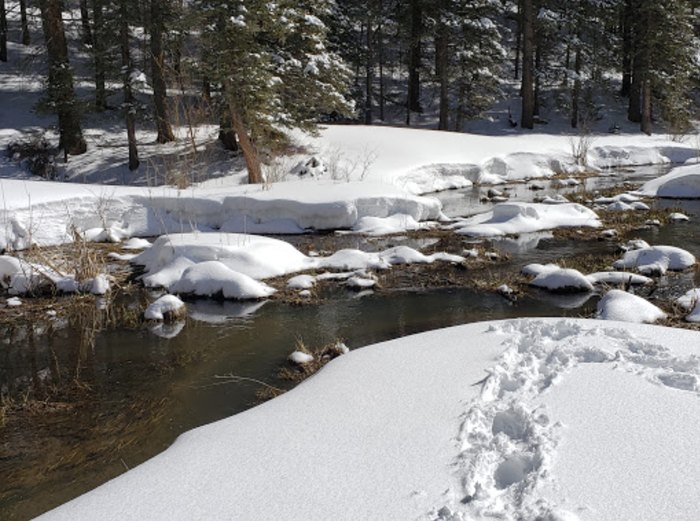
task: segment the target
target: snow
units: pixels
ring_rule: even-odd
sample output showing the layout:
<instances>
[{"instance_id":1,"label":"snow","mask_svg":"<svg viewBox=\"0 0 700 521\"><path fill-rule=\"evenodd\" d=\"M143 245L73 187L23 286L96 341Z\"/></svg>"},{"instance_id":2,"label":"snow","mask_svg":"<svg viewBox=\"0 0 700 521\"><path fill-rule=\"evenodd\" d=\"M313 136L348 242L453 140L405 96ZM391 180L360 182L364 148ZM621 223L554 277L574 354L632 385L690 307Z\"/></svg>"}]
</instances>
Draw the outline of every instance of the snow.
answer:
<instances>
[{"instance_id":1,"label":"snow","mask_svg":"<svg viewBox=\"0 0 700 521\"><path fill-rule=\"evenodd\" d=\"M395 519L438 520L535 519L594 521L629 519L694 519L700 508L696 485L700 477L700 429L698 332L619 322L566 319L522 319L466 325L415 335L356 350L334 360L313 377L286 394L240 414L183 434L168 450L118 478L44 515L41 519L255 519L320 520Z\"/></svg>"},{"instance_id":2,"label":"snow","mask_svg":"<svg viewBox=\"0 0 700 521\"><path fill-rule=\"evenodd\" d=\"M689 221L689 217L686 215L682 213L678 212L673 213L668 216L670 222L684 222Z\"/></svg>"},{"instance_id":3,"label":"snow","mask_svg":"<svg viewBox=\"0 0 700 521\"><path fill-rule=\"evenodd\" d=\"M290 278L287 282L287 287L294 289L308 289L312 288L315 284L316 279L314 276L303 274L305 275L300 275Z\"/></svg>"},{"instance_id":4,"label":"snow","mask_svg":"<svg viewBox=\"0 0 700 521\"><path fill-rule=\"evenodd\" d=\"M0 214L0 249L23 249L32 244L46 245L73 241L72 228L90 240L113 241L197 230L254 233L302 233L307 230L352 230L373 235L415 229L442 218L440 202L418 194L481 183L494 183L548 176L578 169L570 155L570 136L532 133L497 136L375 126L343 125L323 127L317 137L294 133L300 148L306 145L319 166L314 176L286 175L286 180L265 185L240 184L245 174L240 170L206 180L184 189L162 186L128 186L89 184L93 181L115 180L146 183L145 172L129 175L115 173L123 165L103 172L94 165L122 165L125 153L118 147L90 147L86 155L73 157L65 167L65 180L84 180L86 184L19 179L28 176L11 160L0 161L0 195L4 201ZM598 135L588 157L591 170L620 166L684 161L693 155L692 147L675 143L659 136L634 135L634 146L628 145L630 135ZM144 165L148 163L148 155L184 147L187 140L169 146L143 147ZM85 129L99 141L110 142L109 129ZM291 156L288 171L310 161L308 155ZM0 134L0 142L17 136L14 131ZM197 135L200 142L208 134L204 129Z\"/></svg>"},{"instance_id":5,"label":"snow","mask_svg":"<svg viewBox=\"0 0 700 521\"><path fill-rule=\"evenodd\" d=\"M530 285L550 290L550 291L573 292L579 291L583 292L592 290L593 286L587 277L577 270L557 268L558 269L546 270L538 274L530 283Z\"/></svg>"},{"instance_id":6,"label":"snow","mask_svg":"<svg viewBox=\"0 0 700 521\"><path fill-rule=\"evenodd\" d=\"M695 265L696 261L695 257L689 252L683 249L677 247L660 245L628 251L624 254L623 258L614 263L614 267L626 269L635 268L641 273L646 275L663 274L668 270L677 271L683 270Z\"/></svg>"},{"instance_id":7,"label":"snow","mask_svg":"<svg viewBox=\"0 0 700 521\"><path fill-rule=\"evenodd\" d=\"M575 203L552 205L537 203L526 203L513 202L496 204L492 211L469 218L459 220L456 224L450 225L458 234L481 237L534 232L562 227L598 227L602 225L594 211Z\"/></svg>"},{"instance_id":8,"label":"snow","mask_svg":"<svg viewBox=\"0 0 700 521\"><path fill-rule=\"evenodd\" d=\"M689 313L686 315L685 320L689 322L700 322L700 288L695 288L688 291L682 296L676 299L676 304Z\"/></svg>"},{"instance_id":9,"label":"snow","mask_svg":"<svg viewBox=\"0 0 700 521\"><path fill-rule=\"evenodd\" d=\"M312 355L305 352L299 351L294 351L288 356L288 360L294 363L299 365L303 365L311 362L315 359Z\"/></svg>"},{"instance_id":10,"label":"snow","mask_svg":"<svg viewBox=\"0 0 700 521\"><path fill-rule=\"evenodd\" d=\"M225 298L242 300L253 299L262 299L270 296L276 291L269 286L241 272L233 270L223 263L213 260L200 262L185 269L180 279L169 285L169 291L179 294L203 296L209 297L219 295Z\"/></svg>"},{"instance_id":11,"label":"snow","mask_svg":"<svg viewBox=\"0 0 700 521\"><path fill-rule=\"evenodd\" d=\"M416 196L389 184L369 181L341 182L317 180L276 183L270 186L232 184L224 178L187 189L110 186L0 179L0 195L4 200L0 212L0 249L24 249L32 244L51 245L73 242L73 228L87 240L118 242L131 237L157 236L166 233L219 230L231 232L260 233L302 233L307 230L357 229L374 235L384 228L390 233L417 228L420 221L442 219L441 203L436 198Z\"/></svg>"},{"instance_id":12,"label":"snow","mask_svg":"<svg viewBox=\"0 0 700 521\"><path fill-rule=\"evenodd\" d=\"M665 318L666 313L646 300L640 297L621 290L614 289L609 291L598 303L598 317L604 320L609 320L642 323L652 323Z\"/></svg>"},{"instance_id":13,"label":"snow","mask_svg":"<svg viewBox=\"0 0 700 521\"><path fill-rule=\"evenodd\" d=\"M691 164L672 169L669 173L647 182L639 189L639 193L647 196L667 198L700 198L700 164Z\"/></svg>"},{"instance_id":14,"label":"snow","mask_svg":"<svg viewBox=\"0 0 700 521\"><path fill-rule=\"evenodd\" d=\"M11 297L6 299L6 305L9 307L17 307L22 305L23 303L20 298L16 297Z\"/></svg>"},{"instance_id":15,"label":"snow","mask_svg":"<svg viewBox=\"0 0 700 521\"><path fill-rule=\"evenodd\" d=\"M207 296L222 294L227 298L263 298L272 294L272 287L255 281L313 269L359 270L388 269L397 264L445 262L460 263L464 261L464 257L441 252L426 255L407 246L398 246L378 252L366 252L355 249L342 249L329 256L306 256L290 244L278 239L249 235L211 232L207 233L172 234L158 238L149 249L132 259L132 263L144 265L143 283L147 287L162 287L171 292ZM351 272L346 274L316 275L300 275L288 280L288 287L295 289L308 289L318 280L333 278L346 279L355 275ZM365 281L366 277L361 277L348 285L367 287L374 284Z\"/></svg>"},{"instance_id":16,"label":"snow","mask_svg":"<svg viewBox=\"0 0 700 521\"><path fill-rule=\"evenodd\" d=\"M185 308L185 303L177 297L173 295L163 295L148 306L144 313L144 318L147 320L164 320L165 316L179 311Z\"/></svg>"},{"instance_id":17,"label":"snow","mask_svg":"<svg viewBox=\"0 0 700 521\"><path fill-rule=\"evenodd\" d=\"M147 240L138 238L132 238L125 241L122 245L121 243L121 248L127 250L139 250L146 249L151 247L151 243Z\"/></svg>"},{"instance_id":18,"label":"snow","mask_svg":"<svg viewBox=\"0 0 700 521\"><path fill-rule=\"evenodd\" d=\"M653 279L637 274L626 272L615 272L607 271L605 272L595 272L586 276L589 281L593 284L597 284L620 285L624 284L639 285L644 285L653 283Z\"/></svg>"}]
</instances>

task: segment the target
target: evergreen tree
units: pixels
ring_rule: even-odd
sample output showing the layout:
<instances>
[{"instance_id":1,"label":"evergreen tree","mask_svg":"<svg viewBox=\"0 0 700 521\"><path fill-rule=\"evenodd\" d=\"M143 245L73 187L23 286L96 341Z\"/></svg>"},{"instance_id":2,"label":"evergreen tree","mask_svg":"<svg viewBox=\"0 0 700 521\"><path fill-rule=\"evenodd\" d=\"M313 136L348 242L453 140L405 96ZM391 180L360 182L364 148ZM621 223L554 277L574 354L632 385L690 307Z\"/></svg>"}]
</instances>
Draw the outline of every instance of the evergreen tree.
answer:
<instances>
[{"instance_id":1,"label":"evergreen tree","mask_svg":"<svg viewBox=\"0 0 700 521\"><path fill-rule=\"evenodd\" d=\"M321 0L269 2L257 0L226 1L218 0L204 0L201 9L205 16L203 35L203 59L206 65L206 77L218 84L224 96L232 126L238 137L248 171L250 183L263 182L258 149L285 140L280 127L296 128L313 131L321 113L348 113L352 108L344 96L349 72L338 56L328 50L326 46L327 28L321 18L330 14L330 1Z\"/></svg>"}]
</instances>

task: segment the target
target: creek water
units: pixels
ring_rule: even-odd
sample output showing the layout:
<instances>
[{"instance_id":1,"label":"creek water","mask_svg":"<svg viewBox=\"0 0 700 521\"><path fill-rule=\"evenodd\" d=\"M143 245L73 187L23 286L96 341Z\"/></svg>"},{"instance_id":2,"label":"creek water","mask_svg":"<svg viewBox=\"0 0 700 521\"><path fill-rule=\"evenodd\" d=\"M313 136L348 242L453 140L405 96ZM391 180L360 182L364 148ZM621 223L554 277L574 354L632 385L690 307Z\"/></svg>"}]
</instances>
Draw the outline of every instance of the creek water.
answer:
<instances>
[{"instance_id":1,"label":"creek water","mask_svg":"<svg viewBox=\"0 0 700 521\"><path fill-rule=\"evenodd\" d=\"M21 413L7 418L5 427L0 427L0 519L27 519L79 495L165 449L182 432L254 407L262 381L280 387L275 375L298 340L315 347L340 339L352 348L431 329L477 321L527 316L591 316L598 299L596 295L560 296L534 290L513 303L494 293L459 288L357 294L336 288L325 293L321 303L301 306L275 302L247 304L201 300L188 303L189 319L181 331L105 328L86 342L85 333L68 325L49 331L35 322L20 323L0 333L0 388ZM537 234L492 242L489 246L510 254L510 261L500 269L517 269L528 262L546 262L582 254L615 252L615 242L554 240L547 234ZM700 257L700 201L657 201L658 206L679 207L694 218L689 222L641 230L634 235L653 244L679 245ZM304 240L316 250L344 247L379 249L403 241L416 248L429 243L414 239L389 238L369 240L355 236L325 236L289 237L294 244ZM466 215L489 209L490 205L482 202L484 187L438 194L449 216ZM587 180L585 189L590 191L628 181L636 183L659 174L659 169L648 168ZM658 288L661 293L678 294L700 282L694 272L663 279ZM508 186L513 200L528 200L537 195L524 184ZM51 402L35 401L22 406L22 399L39 390L52 396ZM574 192L582 187L557 189L549 185L543 192Z\"/></svg>"}]
</instances>

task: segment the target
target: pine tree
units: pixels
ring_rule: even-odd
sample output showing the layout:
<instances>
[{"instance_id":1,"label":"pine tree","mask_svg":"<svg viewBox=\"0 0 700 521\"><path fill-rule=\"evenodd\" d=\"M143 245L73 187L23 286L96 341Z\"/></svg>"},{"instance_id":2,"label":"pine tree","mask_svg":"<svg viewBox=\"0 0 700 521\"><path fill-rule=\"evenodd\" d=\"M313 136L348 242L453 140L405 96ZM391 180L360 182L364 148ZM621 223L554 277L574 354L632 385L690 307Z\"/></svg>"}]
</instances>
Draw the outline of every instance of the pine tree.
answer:
<instances>
[{"instance_id":1,"label":"pine tree","mask_svg":"<svg viewBox=\"0 0 700 521\"><path fill-rule=\"evenodd\" d=\"M66 155L78 155L83 153L88 149L82 134L78 109L75 100L73 85L73 76L68 59L68 53L62 17L60 0L40 0L40 7L45 40L48 58L49 72L48 76L49 98L58 113L59 125L59 148L63 150Z\"/></svg>"},{"instance_id":2,"label":"pine tree","mask_svg":"<svg viewBox=\"0 0 700 521\"><path fill-rule=\"evenodd\" d=\"M224 95L229 117L243 153L251 183L262 182L259 152L260 147L268 147L285 139L280 127L295 127L311 131L315 130L319 114L326 112L348 113L352 107L343 96L350 73L336 54L329 51L326 46L327 27L321 19L330 13L330 2L323 0L272 3L258 0L245 0L234 2L215 0L205 0L201 6L205 19L203 35L203 59L206 65L206 77L218 84Z\"/></svg>"}]
</instances>

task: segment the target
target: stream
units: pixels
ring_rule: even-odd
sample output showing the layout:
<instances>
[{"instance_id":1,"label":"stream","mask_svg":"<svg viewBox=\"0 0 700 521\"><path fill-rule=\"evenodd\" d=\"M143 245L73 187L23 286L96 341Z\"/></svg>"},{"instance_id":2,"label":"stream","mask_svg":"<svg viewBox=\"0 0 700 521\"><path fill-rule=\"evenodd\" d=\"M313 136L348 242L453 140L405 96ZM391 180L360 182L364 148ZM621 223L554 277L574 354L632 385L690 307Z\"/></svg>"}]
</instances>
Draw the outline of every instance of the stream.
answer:
<instances>
[{"instance_id":1,"label":"stream","mask_svg":"<svg viewBox=\"0 0 700 521\"><path fill-rule=\"evenodd\" d=\"M182 432L245 410L258 403L259 380L279 387L276 374L298 340L313 348L341 339L352 349L396 337L469 322L527 316L589 316L595 311L598 295L554 295L533 289L514 303L495 293L461 288L383 292L363 294L336 288L327 292L319 304L293 305L277 301L242 303L201 300L188 302L189 319L181 331L152 331L147 328L106 328L87 340L84 331L58 326L51 330L28 321L0 332L0 391L12 401L12 415L0 420L0 520L28 519L81 494L135 466L167 448ZM530 262L546 262L583 254L604 254L616 251L616 241L552 240L551 234L544 233L493 241L489 247L508 254L509 260L499 269L514 270ZM633 235L653 244L679 245L700 258L700 201L659 201L658 207L677 207L692 217L689 222L641 230ZM522 183L507 186L511 200L530 200L534 197L610 187L628 181L636 184L666 172L669 168L647 167L585 180L584 186L555 188L552 181L536 181L547 186L535 192ZM417 248L426 244L417 239L388 238L372 239L346 235L287 237L294 245L302 241L321 249L347 247L380 249L402 242ZM492 204L481 201L488 186L438 193L448 216L464 216L488 210ZM698 271L670 276L659 283L659 293L678 294L699 283ZM51 400L29 400L30 392L52 396Z\"/></svg>"}]
</instances>

